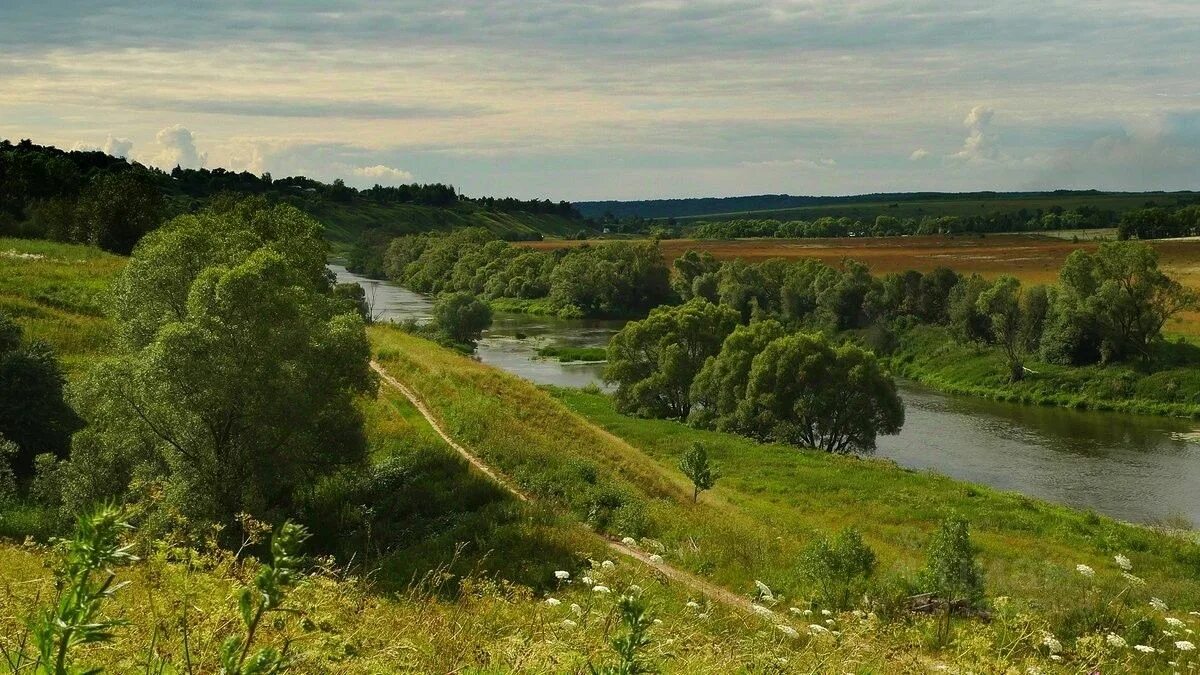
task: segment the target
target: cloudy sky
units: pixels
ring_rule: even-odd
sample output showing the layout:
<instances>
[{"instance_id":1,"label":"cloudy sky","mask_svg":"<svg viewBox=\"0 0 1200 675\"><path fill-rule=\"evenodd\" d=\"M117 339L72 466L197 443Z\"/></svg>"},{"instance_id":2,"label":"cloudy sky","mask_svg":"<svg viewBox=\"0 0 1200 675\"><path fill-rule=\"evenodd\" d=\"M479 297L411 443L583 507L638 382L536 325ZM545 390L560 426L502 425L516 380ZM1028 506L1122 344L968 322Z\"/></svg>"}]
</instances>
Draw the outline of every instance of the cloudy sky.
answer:
<instances>
[{"instance_id":1,"label":"cloudy sky","mask_svg":"<svg viewBox=\"0 0 1200 675\"><path fill-rule=\"evenodd\" d=\"M580 200L770 193L842 194L880 191L1063 188L1142 189L1200 188L1200 3L1195 0L857 0L733 0L522 0L423 2L369 0L262 2L215 0L153 3L129 0L3 0L0 4L0 136L70 147L97 147L166 168L179 164L345 179L352 184L447 181L470 193Z\"/></svg>"}]
</instances>

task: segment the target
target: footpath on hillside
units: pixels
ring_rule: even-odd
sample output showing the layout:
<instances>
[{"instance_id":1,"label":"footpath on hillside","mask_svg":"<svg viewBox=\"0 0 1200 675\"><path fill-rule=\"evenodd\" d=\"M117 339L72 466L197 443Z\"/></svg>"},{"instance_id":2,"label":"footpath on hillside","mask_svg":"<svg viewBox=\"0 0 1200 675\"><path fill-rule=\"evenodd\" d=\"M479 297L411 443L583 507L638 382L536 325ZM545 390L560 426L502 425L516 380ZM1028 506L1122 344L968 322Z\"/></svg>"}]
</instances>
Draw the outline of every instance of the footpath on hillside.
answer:
<instances>
[{"instance_id":1,"label":"footpath on hillside","mask_svg":"<svg viewBox=\"0 0 1200 675\"><path fill-rule=\"evenodd\" d=\"M750 600L666 563L651 560L650 554L611 538L588 531L595 536L601 538L610 549L626 557L634 559L666 577L712 599L742 611L753 612L754 607ZM386 371L379 363L372 361L371 366L385 384L397 390L410 402L441 438L470 464L516 498L525 502L532 502L531 498L510 481L491 468L480 458L472 453L453 438L425 403L413 390Z\"/></svg>"}]
</instances>

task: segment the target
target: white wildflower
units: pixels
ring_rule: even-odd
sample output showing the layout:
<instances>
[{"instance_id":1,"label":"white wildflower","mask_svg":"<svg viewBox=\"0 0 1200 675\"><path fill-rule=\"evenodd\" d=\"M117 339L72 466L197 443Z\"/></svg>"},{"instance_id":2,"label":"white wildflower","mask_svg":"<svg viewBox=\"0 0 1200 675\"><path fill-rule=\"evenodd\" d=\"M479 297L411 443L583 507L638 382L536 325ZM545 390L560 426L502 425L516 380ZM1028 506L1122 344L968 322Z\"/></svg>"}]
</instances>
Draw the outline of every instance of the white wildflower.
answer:
<instances>
[{"instance_id":1,"label":"white wildflower","mask_svg":"<svg viewBox=\"0 0 1200 675\"><path fill-rule=\"evenodd\" d=\"M610 593L610 589L606 586L602 585L597 585L592 588L593 592L601 593L605 594Z\"/></svg>"},{"instance_id":2,"label":"white wildflower","mask_svg":"<svg viewBox=\"0 0 1200 675\"><path fill-rule=\"evenodd\" d=\"M562 626L566 628L574 628L578 626L576 622L570 619L564 619L561 623Z\"/></svg>"},{"instance_id":3,"label":"white wildflower","mask_svg":"<svg viewBox=\"0 0 1200 675\"><path fill-rule=\"evenodd\" d=\"M834 625L834 623L835 623L833 619L826 619L825 622L828 625Z\"/></svg>"},{"instance_id":4,"label":"white wildflower","mask_svg":"<svg viewBox=\"0 0 1200 675\"><path fill-rule=\"evenodd\" d=\"M654 564L663 564L664 560L662 556L657 554L653 554L649 556L649 561Z\"/></svg>"},{"instance_id":5,"label":"white wildflower","mask_svg":"<svg viewBox=\"0 0 1200 675\"><path fill-rule=\"evenodd\" d=\"M570 606L570 610L577 615L582 616L583 612L581 606L573 602Z\"/></svg>"},{"instance_id":6,"label":"white wildflower","mask_svg":"<svg viewBox=\"0 0 1200 675\"><path fill-rule=\"evenodd\" d=\"M1200 611L1191 611L1190 610L1189 615L1200 617Z\"/></svg>"},{"instance_id":7,"label":"white wildflower","mask_svg":"<svg viewBox=\"0 0 1200 675\"><path fill-rule=\"evenodd\" d=\"M584 576L579 580L585 585L590 586L594 585L595 582L593 578L589 576Z\"/></svg>"},{"instance_id":8,"label":"white wildflower","mask_svg":"<svg viewBox=\"0 0 1200 675\"><path fill-rule=\"evenodd\" d=\"M686 607L690 609L699 609L700 605L697 602L693 601L689 601L686 603Z\"/></svg>"},{"instance_id":9,"label":"white wildflower","mask_svg":"<svg viewBox=\"0 0 1200 675\"><path fill-rule=\"evenodd\" d=\"M1118 567L1127 572L1132 571L1132 563L1129 558L1122 554L1118 554L1113 557L1115 562Z\"/></svg>"},{"instance_id":10,"label":"white wildflower","mask_svg":"<svg viewBox=\"0 0 1200 675\"><path fill-rule=\"evenodd\" d=\"M709 617L709 613L705 612L707 613L702 613L696 616L700 619L706 619Z\"/></svg>"},{"instance_id":11,"label":"white wildflower","mask_svg":"<svg viewBox=\"0 0 1200 675\"><path fill-rule=\"evenodd\" d=\"M1145 580L1129 572L1122 572L1122 577L1126 579L1129 583L1135 586L1142 586L1146 584Z\"/></svg>"},{"instance_id":12,"label":"white wildflower","mask_svg":"<svg viewBox=\"0 0 1200 675\"><path fill-rule=\"evenodd\" d=\"M774 612L768 608L757 604L752 603L751 606L752 610L757 614L766 618L774 617Z\"/></svg>"},{"instance_id":13,"label":"white wildflower","mask_svg":"<svg viewBox=\"0 0 1200 675\"><path fill-rule=\"evenodd\" d=\"M1117 648L1123 648L1127 647L1127 643L1124 638L1114 633L1109 633L1106 637L1106 641L1108 645Z\"/></svg>"},{"instance_id":14,"label":"white wildflower","mask_svg":"<svg viewBox=\"0 0 1200 675\"><path fill-rule=\"evenodd\" d=\"M624 537L621 541L621 543L627 546L636 546L637 544L636 540L631 537Z\"/></svg>"},{"instance_id":15,"label":"white wildflower","mask_svg":"<svg viewBox=\"0 0 1200 675\"><path fill-rule=\"evenodd\" d=\"M631 584L627 589L632 593L636 593L640 594L643 590L639 585L635 584Z\"/></svg>"},{"instance_id":16,"label":"white wildflower","mask_svg":"<svg viewBox=\"0 0 1200 675\"><path fill-rule=\"evenodd\" d=\"M656 625L662 625L662 623L663 623L661 619L655 618L657 619L653 619L653 623Z\"/></svg>"},{"instance_id":17,"label":"white wildflower","mask_svg":"<svg viewBox=\"0 0 1200 675\"><path fill-rule=\"evenodd\" d=\"M1049 658L1054 661L1058 662L1062 661L1062 656L1061 656L1057 654L1051 654Z\"/></svg>"},{"instance_id":18,"label":"white wildflower","mask_svg":"<svg viewBox=\"0 0 1200 675\"><path fill-rule=\"evenodd\" d=\"M1140 645L1135 645L1134 649L1140 652L1145 653L1153 653L1157 651L1156 649L1150 646L1144 645L1138 644Z\"/></svg>"},{"instance_id":19,"label":"white wildflower","mask_svg":"<svg viewBox=\"0 0 1200 675\"><path fill-rule=\"evenodd\" d=\"M602 569L610 570L615 568L615 563L610 560L604 560L601 564Z\"/></svg>"},{"instance_id":20,"label":"white wildflower","mask_svg":"<svg viewBox=\"0 0 1200 675\"><path fill-rule=\"evenodd\" d=\"M812 616L814 612L810 609L805 609L803 612L804 616Z\"/></svg>"},{"instance_id":21,"label":"white wildflower","mask_svg":"<svg viewBox=\"0 0 1200 675\"><path fill-rule=\"evenodd\" d=\"M561 605L561 601L555 598L551 597L546 599L545 602L548 606L555 607Z\"/></svg>"},{"instance_id":22,"label":"white wildflower","mask_svg":"<svg viewBox=\"0 0 1200 675\"><path fill-rule=\"evenodd\" d=\"M1148 603L1155 609L1159 611L1164 612L1168 610L1168 607L1164 601L1156 597L1152 597Z\"/></svg>"},{"instance_id":23,"label":"white wildflower","mask_svg":"<svg viewBox=\"0 0 1200 675\"><path fill-rule=\"evenodd\" d=\"M809 632L814 635L828 634L830 631L823 626L816 624L812 624L808 626Z\"/></svg>"},{"instance_id":24,"label":"white wildflower","mask_svg":"<svg viewBox=\"0 0 1200 675\"><path fill-rule=\"evenodd\" d=\"M1180 640L1175 642L1175 647L1181 651L1191 651L1195 650L1195 646L1192 642L1184 640Z\"/></svg>"},{"instance_id":25,"label":"white wildflower","mask_svg":"<svg viewBox=\"0 0 1200 675\"><path fill-rule=\"evenodd\" d=\"M799 633L795 629L791 627L786 625L781 624L776 626L776 628L786 635L793 638L799 637Z\"/></svg>"},{"instance_id":26,"label":"white wildflower","mask_svg":"<svg viewBox=\"0 0 1200 675\"><path fill-rule=\"evenodd\" d=\"M1082 575L1090 579L1095 576L1095 570L1089 566L1084 564L1077 564L1076 567L1076 571Z\"/></svg>"},{"instance_id":27,"label":"white wildflower","mask_svg":"<svg viewBox=\"0 0 1200 675\"><path fill-rule=\"evenodd\" d=\"M1165 620L1168 625L1174 628L1183 628L1185 625L1183 621L1177 618L1173 617L1166 617Z\"/></svg>"},{"instance_id":28,"label":"white wildflower","mask_svg":"<svg viewBox=\"0 0 1200 675\"><path fill-rule=\"evenodd\" d=\"M788 611L794 615L803 615L804 611L796 607L790 607Z\"/></svg>"},{"instance_id":29,"label":"white wildflower","mask_svg":"<svg viewBox=\"0 0 1200 675\"><path fill-rule=\"evenodd\" d=\"M826 609L819 610L823 616L830 616L834 613L830 610Z\"/></svg>"},{"instance_id":30,"label":"white wildflower","mask_svg":"<svg viewBox=\"0 0 1200 675\"><path fill-rule=\"evenodd\" d=\"M755 579L754 583L763 599L770 601L774 601L774 596L770 588L764 583Z\"/></svg>"},{"instance_id":31,"label":"white wildflower","mask_svg":"<svg viewBox=\"0 0 1200 675\"><path fill-rule=\"evenodd\" d=\"M832 636L838 637L842 634L841 632L836 630L829 631Z\"/></svg>"},{"instance_id":32,"label":"white wildflower","mask_svg":"<svg viewBox=\"0 0 1200 675\"><path fill-rule=\"evenodd\" d=\"M1050 633L1045 633L1042 640L1042 644L1046 646L1051 654L1056 654L1062 651L1062 643Z\"/></svg>"},{"instance_id":33,"label":"white wildflower","mask_svg":"<svg viewBox=\"0 0 1200 675\"><path fill-rule=\"evenodd\" d=\"M554 572L554 576L559 580L569 580L570 576L569 572L564 570L559 570Z\"/></svg>"}]
</instances>

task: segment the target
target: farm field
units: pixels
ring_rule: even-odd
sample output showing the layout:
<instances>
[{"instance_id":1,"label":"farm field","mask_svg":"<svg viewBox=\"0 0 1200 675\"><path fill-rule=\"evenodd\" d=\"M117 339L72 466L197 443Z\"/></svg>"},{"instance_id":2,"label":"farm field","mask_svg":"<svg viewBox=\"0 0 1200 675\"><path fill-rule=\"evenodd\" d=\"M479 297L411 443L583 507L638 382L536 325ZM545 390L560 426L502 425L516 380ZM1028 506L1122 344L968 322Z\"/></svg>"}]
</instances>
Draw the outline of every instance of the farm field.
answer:
<instances>
[{"instance_id":1,"label":"farm field","mask_svg":"<svg viewBox=\"0 0 1200 675\"><path fill-rule=\"evenodd\" d=\"M1098 241L1073 241L1047 236L1014 234L983 236L956 236L802 239L695 240L691 239L661 240L664 258L671 261L689 249L711 252L716 258L758 261L776 258L796 259L813 258L835 265L848 258L866 263L875 274L884 274L912 269L926 272L938 267L948 267L965 274L976 273L991 279L1006 274L1015 276L1025 283L1051 283L1057 279L1058 271L1070 253L1078 249L1095 250L1100 246ZM1152 241L1164 270L1185 285L1200 289L1200 239L1176 239ZM1170 332L1200 335L1200 313L1189 313L1178 323L1167 327ZM519 244L541 250L582 245L581 241L550 240Z\"/></svg>"}]
</instances>

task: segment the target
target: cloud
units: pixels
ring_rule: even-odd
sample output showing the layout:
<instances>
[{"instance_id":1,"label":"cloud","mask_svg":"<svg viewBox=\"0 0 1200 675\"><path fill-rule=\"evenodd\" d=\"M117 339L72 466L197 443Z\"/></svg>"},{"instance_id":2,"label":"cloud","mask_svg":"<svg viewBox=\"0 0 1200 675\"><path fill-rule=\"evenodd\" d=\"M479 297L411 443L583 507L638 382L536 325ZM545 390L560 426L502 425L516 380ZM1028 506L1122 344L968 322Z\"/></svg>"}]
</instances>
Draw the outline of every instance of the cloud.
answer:
<instances>
[{"instance_id":1,"label":"cloud","mask_svg":"<svg viewBox=\"0 0 1200 675\"><path fill-rule=\"evenodd\" d=\"M919 161L926 158L930 155L929 151L928 151L923 148L918 148L912 152L909 156L910 161Z\"/></svg>"},{"instance_id":2,"label":"cloud","mask_svg":"<svg viewBox=\"0 0 1200 675\"><path fill-rule=\"evenodd\" d=\"M408 183L413 181L413 174L407 171L379 164L374 166L356 167L353 170L353 174L358 177L378 179L384 182L399 183Z\"/></svg>"},{"instance_id":3,"label":"cloud","mask_svg":"<svg viewBox=\"0 0 1200 675\"><path fill-rule=\"evenodd\" d=\"M129 156L133 146L133 142L129 139L115 137L110 133L101 149L108 154L117 157L126 158Z\"/></svg>"},{"instance_id":4,"label":"cloud","mask_svg":"<svg viewBox=\"0 0 1200 675\"><path fill-rule=\"evenodd\" d=\"M973 107L964 120L963 124L968 130L968 135L960 151L949 156L953 159L973 163L981 163L998 161L1005 158L998 146L998 138L991 128L991 123L995 113L993 109L980 105Z\"/></svg>"},{"instance_id":5,"label":"cloud","mask_svg":"<svg viewBox=\"0 0 1200 675\"><path fill-rule=\"evenodd\" d=\"M1122 130L1100 134L1088 140L1057 149L1049 157L1044 172L1036 178L1038 183L1058 188L1103 189L1168 190L1196 189L1200 182L1200 110L1159 115L1128 122Z\"/></svg>"},{"instance_id":6,"label":"cloud","mask_svg":"<svg viewBox=\"0 0 1200 675\"><path fill-rule=\"evenodd\" d=\"M162 168L169 169L179 166L185 168L198 168L203 167L207 159L207 154L198 152L192 132L179 124L161 129L156 135L156 142L162 150L153 163Z\"/></svg>"},{"instance_id":7,"label":"cloud","mask_svg":"<svg viewBox=\"0 0 1200 675\"><path fill-rule=\"evenodd\" d=\"M794 159L751 161L740 162L739 166L746 167L760 167L783 168L791 167L820 169L836 167L837 161L832 158L822 158L815 160L803 158L792 158Z\"/></svg>"}]
</instances>

